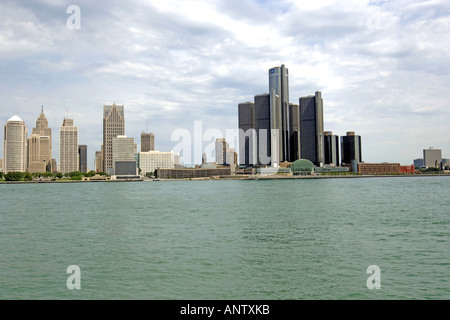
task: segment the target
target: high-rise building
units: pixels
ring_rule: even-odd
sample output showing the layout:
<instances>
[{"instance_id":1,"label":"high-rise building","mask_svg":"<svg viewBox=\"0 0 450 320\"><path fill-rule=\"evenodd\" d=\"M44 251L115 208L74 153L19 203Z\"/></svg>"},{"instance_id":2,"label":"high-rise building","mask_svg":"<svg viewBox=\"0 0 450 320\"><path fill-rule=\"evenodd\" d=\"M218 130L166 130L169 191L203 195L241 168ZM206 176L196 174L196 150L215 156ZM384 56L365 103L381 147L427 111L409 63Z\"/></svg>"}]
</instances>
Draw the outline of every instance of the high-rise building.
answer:
<instances>
[{"instance_id":1,"label":"high-rise building","mask_svg":"<svg viewBox=\"0 0 450 320\"><path fill-rule=\"evenodd\" d=\"M78 144L78 127L74 127L74 120L72 119L64 118L63 124L60 128L60 167L59 171L62 173L67 173L74 172L79 170Z\"/></svg>"},{"instance_id":2,"label":"high-rise building","mask_svg":"<svg viewBox=\"0 0 450 320\"><path fill-rule=\"evenodd\" d=\"M130 171L128 174L136 175L136 170L135 149L135 145L134 138L129 138L124 135L120 135L116 137L113 137L112 142L113 150L112 155L113 153L113 166L115 175L123 175L126 173L118 171L121 171L117 168L121 166L125 166L129 168L133 161L134 163L134 172Z\"/></svg>"},{"instance_id":3,"label":"high-rise building","mask_svg":"<svg viewBox=\"0 0 450 320\"><path fill-rule=\"evenodd\" d=\"M0 172L4 173L2 172L4 172L3 163L3 159L0 159Z\"/></svg>"},{"instance_id":4,"label":"high-rise building","mask_svg":"<svg viewBox=\"0 0 450 320\"><path fill-rule=\"evenodd\" d=\"M268 93L254 96L255 116L255 127L257 138L257 165L267 165L278 166L281 154L278 152L281 145L281 139L280 130L273 129L271 125L271 112L270 103L271 97Z\"/></svg>"},{"instance_id":5,"label":"high-rise building","mask_svg":"<svg viewBox=\"0 0 450 320\"><path fill-rule=\"evenodd\" d=\"M279 155L277 160L272 154L272 166L278 166L280 162L287 161L290 159L290 142L289 119L289 80L288 69L283 65L280 67L276 67L269 69L269 86L270 100L271 122L271 129L278 129L280 137L274 136L272 138L272 148L277 149ZM280 143L279 147L276 143Z\"/></svg>"},{"instance_id":6,"label":"high-rise building","mask_svg":"<svg viewBox=\"0 0 450 320\"><path fill-rule=\"evenodd\" d=\"M420 158L413 160L414 165L416 168L420 168L424 167L424 159Z\"/></svg>"},{"instance_id":7,"label":"high-rise building","mask_svg":"<svg viewBox=\"0 0 450 320\"><path fill-rule=\"evenodd\" d=\"M227 162L227 157L226 159L227 151L227 150L229 146L225 139L223 138L217 138L215 142L215 158L217 163L221 165L226 164Z\"/></svg>"},{"instance_id":8,"label":"high-rise building","mask_svg":"<svg viewBox=\"0 0 450 320\"><path fill-rule=\"evenodd\" d=\"M4 127L4 165L3 165L5 173L12 172L26 172L28 160L27 159L27 128L24 121L19 117L15 115L8 120Z\"/></svg>"},{"instance_id":9,"label":"high-rise building","mask_svg":"<svg viewBox=\"0 0 450 320\"><path fill-rule=\"evenodd\" d=\"M341 162L344 164L350 164L354 161L358 162L356 163L362 162L361 136L355 134L355 132L347 132L347 135L341 137Z\"/></svg>"},{"instance_id":10,"label":"high-rise building","mask_svg":"<svg viewBox=\"0 0 450 320\"><path fill-rule=\"evenodd\" d=\"M87 163L87 145L80 145L78 146L79 162L79 172L87 173L88 172Z\"/></svg>"},{"instance_id":11,"label":"high-rise building","mask_svg":"<svg viewBox=\"0 0 450 320\"><path fill-rule=\"evenodd\" d=\"M324 131L323 112L323 101L320 90L313 95L299 98L300 132L300 146L301 150L300 154L301 158L311 161L314 165L321 166L324 162L324 142L323 135Z\"/></svg>"},{"instance_id":12,"label":"high-rise building","mask_svg":"<svg viewBox=\"0 0 450 320\"><path fill-rule=\"evenodd\" d=\"M289 104L289 121L290 143L290 154L289 162L294 162L300 159L300 122L299 105L293 104Z\"/></svg>"},{"instance_id":13,"label":"high-rise building","mask_svg":"<svg viewBox=\"0 0 450 320\"><path fill-rule=\"evenodd\" d=\"M112 105L104 105L103 112L103 168L104 172L110 173L114 171L113 154L113 138L119 136L123 136L125 133L124 110L124 106L116 105L115 103Z\"/></svg>"},{"instance_id":14,"label":"high-rise building","mask_svg":"<svg viewBox=\"0 0 450 320\"><path fill-rule=\"evenodd\" d=\"M98 173L103 172L102 165L103 167L103 161L102 157L103 155L102 151L96 151L95 154L95 171Z\"/></svg>"},{"instance_id":15,"label":"high-rise building","mask_svg":"<svg viewBox=\"0 0 450 320\"><path fill-rule=\"evenodd\" d=\"M238 104L239 140L239 164L249 167L257 164L257 138L255 128L255 104L252 102L246 102Z\"/></svg>"},{"instance_id":16,"label":"high-rise building","mask_svg":"<svg viewBox=\"0 0 450 320\"><path fill-rule=\"evenodd\" d=\"M155 137L153 133L148 133L142 132L141 135L141 152L155 151L155 146L154 144L155 142Z\"/></svg>"},{"instance_id":17,"label":"high-rise building","mask_svg":"<svg viewBox=\"0 0 450 320\"><path fill-rule=\"evenodd\" d=\"M432 147L428 148L430 149L425 149L423 150L424 162L424 166L427 168L440 168L442 160L442 154L440 149L436 149Z\"/></svg>"},{"instance_id":18,"label":"high-rise building","mask_svg":"<svg viewBox=\"0 0 450 320\"><path fill-rule=\"evenodd\" d=\"M36 121L36 126L33 130L32 133L37 135L41 138L40 141L41 144L39 148L40 149L39 160L46 163L46 168L48 172L51 172L52 156L52 129L48 127L48 121L44 113L44 107L42 107L41 112L39 116Z\"/></svg>"},{"instance_id":19,"label":"high-rise building","mask_svg":"<svg viewBox=\"0 0 450 320\"><path fill-rule=\"evenodd\" d=\"M325 132L324 133L324 164L326 164L338 166L340 165L339 146L339 136L335 135L333 135L331 131L327 131Z\"/></svg>"}]
</instances>

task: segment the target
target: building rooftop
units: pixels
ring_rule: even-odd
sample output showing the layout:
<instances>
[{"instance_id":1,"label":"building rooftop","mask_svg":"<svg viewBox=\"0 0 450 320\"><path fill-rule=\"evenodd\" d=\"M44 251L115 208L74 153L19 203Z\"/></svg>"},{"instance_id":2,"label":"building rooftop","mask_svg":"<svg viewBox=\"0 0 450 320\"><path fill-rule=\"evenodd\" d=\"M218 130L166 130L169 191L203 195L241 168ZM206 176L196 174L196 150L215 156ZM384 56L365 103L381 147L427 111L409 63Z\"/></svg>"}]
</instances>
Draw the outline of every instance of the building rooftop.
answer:
<instances>
[{"instance_id":1,"label":"building rooftop","mask_svg":"<svg viewBox=\"0 0 450 320\"><path fill-rule=\"evenodd\" d=\"M23 121L19 116L15 115L12 117L8 120L7 120L8 122L13 121L20 121L24 122Z\"/></svg>"}]
</instances>

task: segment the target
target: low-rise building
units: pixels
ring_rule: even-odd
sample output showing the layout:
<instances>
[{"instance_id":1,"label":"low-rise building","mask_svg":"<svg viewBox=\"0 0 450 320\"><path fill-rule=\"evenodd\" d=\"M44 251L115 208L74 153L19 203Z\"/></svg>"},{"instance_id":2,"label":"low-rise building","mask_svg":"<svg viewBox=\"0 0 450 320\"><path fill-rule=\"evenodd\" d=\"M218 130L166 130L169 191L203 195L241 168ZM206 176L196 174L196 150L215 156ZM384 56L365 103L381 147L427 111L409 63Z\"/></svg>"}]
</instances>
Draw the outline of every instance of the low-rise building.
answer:
<instances>
[{"instance_id":1,"label":"low-rise building","mask_svg":"<svg viewBox=\"0 0 450 320\"><path fill-rule=\"evenodd\" d=\"M231 169L226 167L224 168L207 169L201 168L195 168L173 169L156 169L156 177L160 179L185 179L206 178L216 176L220 176L231 175Z\"/></svg>"},{"instance_id":2,"label":"low-rise building","mask_svg":"<svg viewBox=\"0 0 450 320\"><path fill-rule=\"evenodd\" d=\"M172 151L170 152L151 151L147 152L139 152L139 167L141 170L140 174L145 177L149 173L154 173L156 169L174 169L177 163L179 158L178 158L176 153Z\"/></svg>"}]
</instances>

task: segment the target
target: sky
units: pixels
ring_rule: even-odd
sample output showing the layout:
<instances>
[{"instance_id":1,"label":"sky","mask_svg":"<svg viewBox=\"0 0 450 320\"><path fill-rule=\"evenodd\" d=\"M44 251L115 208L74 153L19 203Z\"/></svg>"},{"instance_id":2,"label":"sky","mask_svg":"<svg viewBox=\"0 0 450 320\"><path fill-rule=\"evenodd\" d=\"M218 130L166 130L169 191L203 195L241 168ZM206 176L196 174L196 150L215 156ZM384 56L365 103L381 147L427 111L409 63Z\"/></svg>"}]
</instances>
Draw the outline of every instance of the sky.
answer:
<instances>
[{"instance_id":1,"label":"sky","mask_svg":"<svg viewBox=\"0 0 450 320\"><path fill-rule=\"evenodd\" d=\"M43 106L53 132L53 157L59 160L59 129L65 116L72 117L79 128L79 144L88 144L88 166L94 170L94 157L102 143L103 104L123 104L125 108L125 133L139 144L141 131L155 133L155 148L161 151L169 151L178 143L171 140L172 133L179 128L193 131L195 121L202 121L203 130L216 129L224 133L228 129L238 129L238 103L252 100L255 95L268 92L268 69L283 64L289 69L290 102L298 104L299 98L321 91L324 102L324 129L340 136L351 130L362 137L362 156L364 162L398 162L411 165L413 160L422 157L423 149L431 146L442 149L443 158L450 158L449 118L450 114L450 2L446 0L415 1L411 0L339 0L206 0L130 0L126 1L44 0L0 1L0 126L16 113L26 122L30 133ZM80 10L79 21L72 10L67 10L70 5L76 5ZM3 150L3 131L0 144Z\"/></svg>"}]
</instances>

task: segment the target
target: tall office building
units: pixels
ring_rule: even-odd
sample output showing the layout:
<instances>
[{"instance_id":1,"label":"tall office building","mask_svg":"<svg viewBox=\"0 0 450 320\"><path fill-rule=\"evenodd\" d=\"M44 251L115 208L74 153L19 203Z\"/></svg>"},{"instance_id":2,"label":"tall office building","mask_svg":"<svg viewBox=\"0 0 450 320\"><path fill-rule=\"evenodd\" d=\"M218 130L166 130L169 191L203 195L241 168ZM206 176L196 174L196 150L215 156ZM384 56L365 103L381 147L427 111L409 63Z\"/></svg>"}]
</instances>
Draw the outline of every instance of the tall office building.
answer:
<instances>
[{"instance_id":1,"label":"tall office building","mask_svg":"<svg viewBox=\"0 0 450 320\"><path fill-rule=\"evenodd\" d=\"M36 127L32 129L32 134L30 138L28 144L28 171L31 173L37 172L41 173L46 172L52 172L52 130L48 126L48 121L45 115L42 106L41 112L36 122Z\"/></svg>"},{"instance_id":2,"label":"tall office building","mask_svg":"<svg viewBox=\"0 0 450 320\"><path fill-rule=\"evenodd\" d=\"M96 151L95 154L95 171L98 173L103 172L103 152L101 151Z\"/></svg>"},{"instance_id":3,"label":"tall office building","mask_svg":"<svg viewBox=\"0 0 450 320\"><path fill-rule=\"evenodd\" d=\"M344 164L351 164L354 159L357 163L362 162L361 136L355 134L355 132L347 132L347 135L341 137L341 162Z\"/></svg>"},{"instance_id":4,"label":"tall office building","mask_svg":"<svg viewBox=\"0 0 450 320\"><path fill-rule=\"evenodd\" d=\"M424 162L424 166L427 168L440 168L442 160L442 154L440 149L436 149L432 147L428 148L430 149L425 149L423 150Z\"/></svg>"},{"instance_id":5,"label":"tall office building","mask_svg":"<svg viewBox=\"0 0 450 320\"><path fill-rule=\"evenodd\" d=\"M418 158L420 159L417 159L413 160L414 165L416 168L420 168L424 167L424 159Z\"/></svg>"},{"instance_id":6,"label":"tall office building","mask_svg":"<svg viewBox=\"0 0 450 320\"><path fill-rule=\"evenodd\" d=\"M301 158L309 160L318 167L324 163L324 142L323 135L324 131L323 116L323 101L320 90L313 95L299 98L300 129L300 146L301 150L300 154Z\"/></svg>"},{"instance_id":7,"label":"tall office building","mask_svg":"<svg viewBox=\"0 0 450 320\"><path fill-rule=\"evenodd\" d=\"M255 105L252 101L238 104L238 114L239 136L239 164L249 167L257 164L257 140L255 128Z\"/></svg>"},{"instance_id":8,"label":"tall office building","mask_svg":"<svg viewBox=\"0 0 450 320\"><path fill-rule=\"evenodd\" d=\"M153 133L149 133L143 132L141 134L141 152L155 151L155 146L154 144L155 142L155 137Z\"/></svg>"},{"instance_id":9,"label":"tall office building","mask_svg":"<svg viewBox=\"0 0 450 320\"><path fill-rule=\"evenodd\" d=\"M68 173L80 170L79 169L78 142L78 127L75 127L73 119L64 118L63 124L60 128L60 167L59 171L62 173Z\"/></svg>"},{"instance_id":10,"label":"tall office building","mask_svg":"<svg viewBox=\"0 0 450 320\"><path fill-rule=\"evenodd\" d=\"M294 162L300 159L300 122L299 105L293 104L289 104L289 122L290 144L290 152L288 162Z\"/></svg>"},{"instance_id":11,"label":"tall office building","mask_svg":"<svg viewBox=\"0 0 450 320\"><path fill-rule=\"evenodd\" d=\"M340 164L339 149L339 136L335 135L333 135L331 131L328 131L324 132L324 164L334 165L335 166L339 166Z\"/></svg>"},{"instance_id":12,"label":"tall office building","mask_svg":"<svg viewBox=\"0 0 450 320\"><path fill-rule=\"evenodd\" d=\"M79 164L79 172L87 173L88 172L87 163L87 145L80 145L78 146Z\"/></svg>"},{"instance_id":13,"label":"tall office building","mask_svg":"<svg viewBox=\"0 0 450 320\"><path fill-rule=\"evenodd\" d=\"M113 155L113 166L115 175L135 175L136 173L137 163L135 159L135 145L134 138L129 138L123 134L112 139Z\"/></svg>"},{"instance_id":14,"label":"tall office building","mask_svg":"<svg viewBox=\"0 0 450 320\"><path fill-rule=\"evenodd\" d=\"M4 173L13 172L27 172L27 128L23 120L19 116L15 115L8 120L4 127Z\"/></svg>"},{"instance_id":15,"label":"tall office building","mask_svg":"<svg viewBox=\"0 0 450 320\"><path fill-rule=\"evenodd\" d=\"M277 152L277 155L272 154L272 166L278 166L280 162L287 161L290 159L290 142L289 119L289 80L288 69L283 65L280 67L276 67L269 69L269 86L270 100L271 122L271 129L279 129L279 137L273 135L271 143L273 150Z\"/></svg>"},{"instance_id":16,"label":"tall office building","mask_svg":"<svg viewBox=\"0 0 450 320\"><path fill-rule=\"evenodd\" d=\"M226 159L227 151L227 150L229 146L225 139L223 138L217 138L215 142L215 157L216 161L219 165L223 165L227 163L227 157Z\"/></svg>"},{"instance_id":17,"label":"tall office building","mask_svg":"<svg viewBox=\"0 0 450 320\"><path fill-rule=\"evenodd\" d=\"M257 138L257 165L265 165L278 166L279 162L278 162L280 155L278 152L281 145L280 141L281 137L279 130L272 130L271 121L272 120L270 103L271 97L268 93L254 96L255 116L255 127Z\"/></svg>"},{"instance_id":18,"label":"tall office building","mask_svg":"<svg viewBox=\"0 0 450 320\"><path fill-rule=\"evenodd\" d=\"M114 170L113 155L113 138L119 136L123 136L125 133L124 110L124 105L119 106L114 103L113 105L104 105L103 114L103 170L108 173L112 173Z\"/></svg>"}]
</instances>

